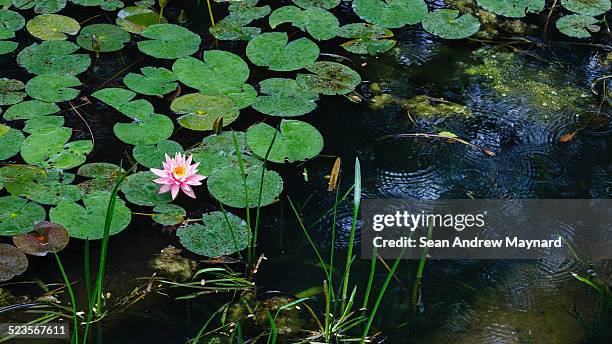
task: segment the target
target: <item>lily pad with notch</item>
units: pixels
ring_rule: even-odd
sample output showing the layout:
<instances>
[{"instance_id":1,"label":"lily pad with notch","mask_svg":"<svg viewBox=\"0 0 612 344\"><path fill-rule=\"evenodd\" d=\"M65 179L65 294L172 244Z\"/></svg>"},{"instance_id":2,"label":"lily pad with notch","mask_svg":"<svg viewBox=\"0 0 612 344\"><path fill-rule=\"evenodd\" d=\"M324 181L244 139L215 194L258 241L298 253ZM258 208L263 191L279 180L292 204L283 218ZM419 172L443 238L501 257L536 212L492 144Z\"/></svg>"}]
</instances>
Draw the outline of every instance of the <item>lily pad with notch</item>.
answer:
<instances>
[{"instance_id":1,"label":"lily pad with notch","mask_svg":"<svg viewBox=\"0 0 612 344\"><path fill-rule=\"evenodd\" d=\"M194 161L200 163L198 169L200 174L209 176L218 170L228 167L239 169L239 160L234 142L234 135L236 140L243 164L247 168L254 166L262 166L264 162L252 156L254 155L247 146L246 141L246 136L244 132L239 132L231 131L205 137L201 144L187 151L187 155L192 155Z\"/></svg>"},{"instance_id":2,"label":"lily pad with notch","mask_svg":"<svg viewBox=\"0 0 612 344\"><path fill-rule=\"evenodd\" d=\"M324 142L322 136L317 129L308 123L296 120L282 120L280 124L280 132L273 127L265 123L259 123L249 128L246 133L246 137L248 146L255 154L263 159L270 149L267 160L279 163L302 161L310 159L318 155L322 151Z\"/></svg>"},{"instance_id":3,"label":"lily pad with notch","mask_svg":"<svg viewBox=\"0 0 612 344\"><path fill-rule=\"evenodd\" d=\"M315 8L303 9L293 6L285 6L277 9L269 16L269 26L273 29L284 23L290 23L301 30L309 33L314 38L318 40L327 40L335 37L339 28L339 21L332 13L320 8Z\"/></svg>"},{"instance_id":4,"label":"lily pad with notch","mask_svg":"<svg viewBox=\"0 0 612 344\"><path fill-rule=\"evenodd\" d=\"M5 236L11 236L26 233L32 231L37 223L46 219L46 212L44 208L38 204L16 196L7 196L5 197L0 197L0 235Z\"/></svg>"},{"instance_id":5,"label":"lily pad with notch","mask_svg":"<svg viewBox=\"0 0 612 344\"><path fill-rule=\"evenodd\" d=\"M125 30L131 33L140 34L143 30L149 26L157 24L163 24L167 23L167 19L159 14L153 10L149 8L138 6L128 6L119 11L117 14L116 24L123 28Z\"/></svg>"},{"instance_id":6,"label":"lily pad with notch","mask_svg":"<svg viewBox=\"0 0 612 344\"><path fill-rule=\"evenodd\" d=\"M480 21L470 14L460 15L459 11L448 9L439 9L429 13L427 17L422 22L422 26L427 32L446 39L461 39L469 37L478 32L480 28Z\"/></svg>"},{"instance_id":7,"label":"lily pad with notch","mask_svg":"<svg viewBox=\"0 0 612 344\"><path fill-rule=\"evenodd\" d=\"M97 163L91 163L83 165L77 170L77 175L90 179L78 184L83 192L88 194L97 191L104 191L111 192L116 185L122 175L123 175L127 172L119 166L109 163L103 163L99 162Z\"/></svg>"},{"instance_id":8,"label":"lily pad with notch","mask_svg":"<svg viewBox=\"0 0 612 344\"><path fill-rule=\"evenodd\" d=\"M229 96L235 102L237 107L241 109L251 105L257 95L257 93L253 87L246 83L250 73L247 63L240 57L230 52L218 50L205 51L201 60L190 57L178 59L173 65L173 71L181 82L186 85L200 91L200 93L212 95L217 94L223 94Z\"/></svg>"},{"instance_id":9,"label":"lily pad with notch","mask_svg":"<svg viewBox=\"0 0 612 344\"><path fill-rule=\"evenodd\" d=\"M172 24L155 24L148 27L141 32L141 36L151 39L138 42L138 47L143 53L157 58L166 59L174 59L191 55L197 52L201 41L200 36L185 28Z\"/></svg>"},{"instance_id":10,"label":"lily pad with notch","mask_svg":"<svg viewBox=\"0 0 612 344\"><path fill-rule=\"evenodd\" d=\"M17 56L17 63L29 72L33 74L77 75L87 70L91 63L90 55L82 54L72 54L79 49L78 45L71 42L61 40L59 41L44 41L40 43L35 43L21 50Z\"/></svg>"},{"instance_id":11,"label":"lily pad with notch","mask_svg":"<svg viewBox=\"0 0 612 344\"><path fill-rule=\"evenodd\" d=\"M29 9L34 8L34 12L40 14L55 13L60 11L66 6L67 0L13 0L13 4L16 8L21 9Z\"/></svg>"},{"instance_id":12,"label":"lily pad with notch","mask_svg":"<svg viewBox=\"0 0 612 344\"><path fill-rule=\"evenodd\" d=\"M64 40L68 38L68 35L76 35L80 29L80 24L74 19L67 16L55 14L42 14L44 15L39 15L28 21L26 27L27 31L33 36L42 40Z\"/></svg>"},{"instance_id":13,"label":"lily pad with notch","mask_svg":"<svg viewBox=\"0 0 612 344\"><path fill-rule=\"evenodd\" d=\"M353 10L359 17L370 23L378 25L387 28L399 28L408 25L417 24L426 17L428 10L426 3L422 0L354 0L352 4Z\"/></svg>"},{"instance_id":14,"label":"lily pad with notch","mask_svg":"<svg viewBox=\"0 0 612 344\"><path fill-rule=\"evenodd\" d=\"M115 135L122 141L128 144L135 145L150 145L158 143L169 138L172 134L174 130L174 125L171 119L167 116L153 113L149 114L143 114L133 116L129 116L133 119L133 123L117 123L113 128Z\"/></svg>"},{"instance_id":15,"label":"lily pad with notch","mask_svg":"<svg viewBox=\"0 0 612 344\"><path fill-rule=\"evenodd\" d=\"M78 45L87 50L92 51L96 51L97 48L93 47L95 40L99 46L99 52L111 52L120 50L124 48L125 44L129 42L131 38L130 34L122 28L118 26L110 24L92 24L83 28L76 40Z\"/></svg>"},{"instance_id":16,"label":"lily pad with notch","mask_svg":"<svg viewBox=\"0 0 612 344\"><path fill-rule=\"evenodd\" d=\"M300 38L288 43L288 37L286 33L282 32L268 32L260 35L249 42L247 46L246 53L251 62L258 66L265 66L274 71L291 71L300 69L311 64L318 58L320 51L318 46L307 38Z\"/></svg>"},{"instance_id":17,"label":"lily pad with notch","mask_svg":"<svg viewBox=\"0 0 612 344\"><path fill-rule=\"evenodd\" d=\"M57 170L46 170L36 166L24 165L11 165L0 168L0 184L3 184L8 192L14 196L20 196L41 204L53 205L63 200L74 201L81 199L81 191L76 185L70 185L74 179L74 175Z\"/></svg>"},{"instance_id":18,"label":"lily pad with notch","mask_svg":"<svg viewBox=\"0 0 612 344\"><path fill-rule=\"evenodd\" d=\"M8 6L5 6L4 9L0 9L0 39L13 38L15 32L23 28L26 22L23 16L17 12L8 10Z\"/></svg>"},{"instance_id":19,"label":"lily pad with notch","mask_svg":"<svg viewBox=\"0 0 612 344\"><path fill-rule=\"evenodd\" d=\"M281 78L272 78L260 81L260 90L264 95L258 96L252 106L256 110L267 115L287 117L300 116L313 111L316 107L316 102L319 98L319 94L300 85L296 80Z\"/></svg>"},{"instance_id":20,"label":"lily pad with notch","mask_svg":"<svg viewBox=\"0 0 612 344\"><path fill-rule=\"evenodd\" d=\"M128 176L121 186L121 190L124 194L127 200L131 203L142 206L155 206L168 203L172 200L170 193L159 194L160 185L152 182L159 177L148 171L142 171Z\"/></svg>"},{"instance_id":21,"label":"lily pad with notch","mask_svg":"<svg viewBox=\"0 0 612 344\"><path fill-rule=\"evenodd\" d=\"M328 10L334 8L340 4L341 0L293 0L293 3L300 7L305 9L314 8L319 8Z\"/></svg>"},{"instance_id":22,"label":"lily pad with notch","mask_svg":"<svg viewBox=\"0 0 612 344\"><path fill-rule=\"evenodd\" d=\"M2 282L10 280L14 277L23 274L27 269L28 265L28 261L26 255L20 250L14 246L9 244L0 243L0 282Z\"/></svg>"},{"instance_id":23,"label":"lily pad with notch","mask_svg":"<svg viewBox=\"0 0 612 344\"><path fill-rule=\"evenodd\" d=\"M186 215L186 211L181 207L177 205L171 204L164 204L156 206L153 210L153 215L151 216L154 221L160 224L168 226L177 225L183 223L185 219Z\"/></svg>"},{"instance_id":24,"label":"lily pad with notch","mask_svg":"<svg viewBox=\"0 0 612 344\"><path fill-rule=\"evenodd\" d=\"M251 236L246 222L237 216L227 212L215 211L217 212L208 213L203 215L203 224L190 224L180 227L175 234L179 237L181 243L187 250L200 255L208 257L216 257L228 255L244 250L248 245L248 241Z\"/></svg>"},{"instance_id":25,"label":"lily pad with notch","mask_svg":"<svg viewBox=\"0 0 612 344\"><path fill-rule=\"evenodd\" d=\"M15 246L25 253L36 256L45 256L49 253L56 253L64 249L67 245L69 241L69 235L67 230L62 225L47 221L41 221L36 224L32 232L21 234L13 237L13 242Z\"/></svg>"},{"instance_id":26,"label":"lily pad with notch","mask_svg":"<svg viewBox=\"0 0 612 344\"><path fill-rule=\"evenodd\" d=\"M283 187L283 182L281 177L275 171L267 170L264 173L263 167L255 166L245 169L244 175L239 168L232 166L217 170L209 177L207 183L210 194L220 202L226 205L237 208L264 206L271 204L275 201L282 191ZM247 191L245 196L245 181Z\"/></svg>"},{"instance_id":27,"label":"lily pad with notch","mask_svg":"<svg viewBox=\"0 0 612 344\"><path fill-rule=\"evenodd\" d=\"M317 93L328 95L333 95L346 94L354 91L361 81L360 75L352 69L339 63L326 61L319 61L305 68L313 74L297 74L296 81L303 87Z\"/></svg>"},{"instance_id":28,"label":"lily pad with notch","mask_svg":"<svg viewBox=\"0 0 612 344\"><path fill-rule=\"evenodd\" d=\"M80 92L79 90L72 88L73 87L82 85L80 81L77 77L70 75L46 74L42 74L36 76L28 81L25 88L27 94L32 98L52 103L66 101L76 98ZM62 41L52 41L55 42L64 42Z\"/></svg>"},{"instance_id":29,"label":"lily pad with notch","mask_svg":"<svg viewBox=\"0 0 612 344\"><path fill-rule=\"evenodd\" d=\"M177 76L171 71L164 68L144 67L140 69L142 74L130 73L126 75L123 79L125 85L132 90L141 94L155 96L162 96L176 90L178 83L176 82Z\"/></svg>"},{"instance_id":30,"label":"lily pad with notch","mask_svg":"<svg viewBox=\"0 0 612 344\"><path fill-rule=\"evenodd\" d=\"M181 96L172 102L170 107L173 112L183 115L177 119L180 125L188 129L200 131L212 130L214 122L217 118L222 117L224 126L228 125L236 120L239 115L239 111L234 102L230 97L223 95L209 95L198 93Z\"/></svg>"},{"instance_id":31,"label":"lily pad with notch","mask_svg":"<svg viewBox=\"0 0 612 344\"><path fill-rule=\"evenodd\" d=\"M11 106L5 112L3 116L4 119L9 121L18 120L29 119L49 115L54 114L60 111L60 109L56 104L42 101L40 100L27 100Z\"/></svg>"},{"instance_id":32,"label":"lily pad with notch","mask_svg":"<svg viewBox=\"0 0 612 344\"><path fill-rule=\"evenodd\" d=\"M545 0L478 0L478 5L489 11L502 16L517 18L525 17L529 13L537 13L543 10L545 5Z\"/></svg>"},{"instance_id":33,"label":"lily pad with notch","mask_svg":"<svg viewBox=\"0 0 612 344\"><path fill-rule=\"evenodd\" d=\"M558 19L556 23L557 29L561 32L571 37L580 38L588 38L592 36L588 29L592 25L598 24L598 20L595 18L590 16L577 14L573 14L564 16Z\"/></svg>"},{"instance_id":34,"label":"lily pad with notch","mask_svg":"<svg viewBox=\"0 0 612 344\"><path fill-rule=\"evenodd\" d=\"M102 239L104 234L104 229L111 193L102 191L98 191L83 196L83 205L72 202L62 201L56 207L51 209L49 215L52 222L63 225L68 231L71 237L79 239L84 239L95 240ZM127 228L131 220L131 211L126 207L125 202L121 199L117 197L112 215L113 220L111 223L109 234L112 235L116 234Z\"/></svg>"},{"instance_id":35,"label":"lily pad with notch","mask_svg":"<svg viewBox=\"0 0 612 344\"><path fill-rule=\"evenodd\" d=\"M351 39L351 40L340 45L350 53L376 55L386 52L396 45L396 41L392 39L393 35L392 31L383 27L371 24L363 23L355 23L342 26L338 32L338 36Z\"/></svg>"},{"instance_id":36,"label":"lily pad with notch","mask_svg":"<svg viewBox=\"0 0 612 344\"><path fill-rule=\"evenodd\" d=\"M86 155L93 150L93 145L91 141L87 140L81 140L69 142L72 133L72 129L63 127L52 127L36 131L25 139L21 148L21 157L29 164L39 166L43 168L48 168L69 169L80 165L84 163L86 159Z\"/></svg>"},{"instance_id":37,"label":"lily pad with notch","mask_svg":"<svg viewBox=\"0 0 612 344\"><path fill-rule=\"evenodd\" d=\"M595 16L603 14L607 12L611 9L611 0L561 0L561 4L567 9L573 12L584 15Z\"/></svg>"},{"instance_id":38,"label":"lily pad with notch","mask_svg":"<svg viewBox=\"0 0 612 344\"><path fill-rule=\"evenodd\" d=\"M25 86L23 82L14 79L0 78L0 105L12 105L20 102L26 97L26 93L22 91Z\"/></svg>"},{"instance_id":39,"label":"lily pad with notch","mask_svg":"<svg viewBox=\"0 0 612 344\"><path fill-rule=\"evenodd\" d=\"M56 128L61 127L65 124L65 120L63 116L41 116L35 117L27 120L23 129L24 132L31 134L37 131L50 128Z\"/></svg>"},{"instance_id":40,"label":"lily pad with notch","mask_svg":"<svg viewBox=\"0 0 612 344\"><path fill-rule=\"evenodd\" d=\"M133 152L133 156L136 161L143 166L149 168L160 168L165 160L165 156L166 154L172 157L177 153L183 153L184 151L182 146L177 142L169 140L164 140L154 145L139 145L134 147Z\"/></svg>"},{"instance_id":41,"label":"lily pad with notch","mask_svg":"<svg viewBox=\"0 0 612 344\"><path fill-rule=\"evenodd\" d=\"M5 160L11 158L17 154L20 150L22 145L25 138L21 131L7 126L0 123L0 160Z\"/></svg>"}]
</instances>

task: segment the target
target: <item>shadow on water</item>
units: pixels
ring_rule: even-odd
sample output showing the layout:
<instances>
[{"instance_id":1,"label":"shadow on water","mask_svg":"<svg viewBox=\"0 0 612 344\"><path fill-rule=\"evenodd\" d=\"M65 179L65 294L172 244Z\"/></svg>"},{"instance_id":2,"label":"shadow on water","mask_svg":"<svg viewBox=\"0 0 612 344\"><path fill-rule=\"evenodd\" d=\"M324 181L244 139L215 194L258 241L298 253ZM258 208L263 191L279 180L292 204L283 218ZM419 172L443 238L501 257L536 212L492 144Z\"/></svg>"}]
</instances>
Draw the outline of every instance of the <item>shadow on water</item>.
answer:
<instances>
[{"instance_id":1,"label":"shadow on water","mask_svg":"<svg viewBox=\"0 0 612 344\"><path fill-rule=\"evenodd\" d=\"M303 206L304 217L311 223L334 202L333 195L324 191L335 156L341 156L345 164L342 176L352 176L351 161L358 156L362 162L364 198L583 198L608 197L612 188L612 140L609 107L600 108L589 90L592 81L608 70L610 61L592 50L563 47L551 52L537 49L524 54L486 48L478 43L446 44L417 28L406 28L397 32L398 46L390 53L378 58L353 58L353 65L365 81L359 90L366 100L358 105L341 96L321 99L318 109L304 118L319 129L325 138L325 155L296 167L272 166L284 176L287 193ZM593 306L584 289L569 274L587 269L574 259L552 257L537 261L428 261L422 290L422 322L406 324L409 292L393 281L382 310L382 326L390 326L388 343L583 343L584 331L568 311L577 301L587 309ZM169 295L155 294L107 320L97 331L105 343L185 343L226 299L214 294L190 301L175 301ZM321 284L323 276L285 200L265 209L259 250L268 257L256 278L261 292L279 291L294 295ZM154 274L147 262L167 245L179 246L176 236L145 218L134 221L129 229L110 240L107 289L111 294L128 295L141 278ZM97 145L91 161L125 162L125 146L115 140L111 127L121 117L104 107L85 106L82 111L95 130ZM136 68L148 65L152 59L136 60L134 45L117 55L102 55L84 81L88 95L111 77L106 87L121 83L116 73L125 66ZM409 114L399 101L373 107L371 101L384 94L401 101L424 95L465 105L469 113L425 116L417 111ZM399 134L449 131L468 141L496 153L491 157L473 148L437 140L384 137ZM30 268L23 280L59 281L54 261L44 258L30 258ZM63 254L69 277L82 279L82 246L73 242ZM342 204L338 211L338 249L346 248L352 219L352 205ZM313 230L313 239L323 247L329 248L331 217L326 217ZM182 204L194 215L219 208L213 200L202 194L197 203ZM242 129L265 118L248 109L235 129ZM67 115L68 125L81 131L77 136L86 138L88 134L78 117ZM411 282L416 264L411 262L401 267L398 277ZM177 135L185 147L202 139L187 133ZM41 293L37 286L28 284L21 289L23 293ZM358 261L364 268L359 280L367 280L367 261ZM560 142L562 136L578 130L570 142ZM257 69L252 79L260 80L269 76ZM17 71L1 69L7 77L18 77ZM171 113L162 102L155 107L161 113ZM351 177L342 179L342 190L349 189ZM223 48L240 51L240 44L229 44ZM205 26L189 28L206 36ZM384 278L386 270L375 276L379 284ZM327 50L343 54L336 46Z\"/></svg>"}]
</instances>

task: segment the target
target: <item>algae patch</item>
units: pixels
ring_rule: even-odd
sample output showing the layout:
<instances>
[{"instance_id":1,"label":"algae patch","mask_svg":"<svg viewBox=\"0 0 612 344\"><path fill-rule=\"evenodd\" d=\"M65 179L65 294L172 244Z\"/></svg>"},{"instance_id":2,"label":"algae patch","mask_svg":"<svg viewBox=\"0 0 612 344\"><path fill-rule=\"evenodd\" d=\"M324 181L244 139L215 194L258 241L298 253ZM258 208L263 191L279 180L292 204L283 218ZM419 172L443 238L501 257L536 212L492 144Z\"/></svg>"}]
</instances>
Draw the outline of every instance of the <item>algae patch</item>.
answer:
<instances>
[{"instance_id":1,"label":"algae patch","mask_svg":"<svg viewBox=\"0 0 612 344\"><path fill-rule=\"evenodd\" d=\"M554 66L534 69L526 65L518 55L506 52L500 52L487 48L474 51L474 56L482 62L478 65L465 66L464 75L487 78L491 87L503 97L521 100L531 107L543 111L578 111L586 105L585 98L589 97L587 92L563 79L565 74L561 68Z\"/></svg>"},{"instance_id":2,"label":"algae patch","mask_svg":"<svg viewBox=\"0 0 612 344\"><path fill-rule=\"evenodd\" d=\"M471 111L466 106L451 102L443 99L431 97L426 95L418 95L408 99L403 99L392 95L388 93L381 93L372 97L370 101L370 107L374 110L381 110L390 105L397 105L404 109L409 116L413 116L425 118L442 117L453 116L451 115L468 117L472 116ZM375 94L379 86L372 83L371 89Z\"/></svg>"}]
</instances>

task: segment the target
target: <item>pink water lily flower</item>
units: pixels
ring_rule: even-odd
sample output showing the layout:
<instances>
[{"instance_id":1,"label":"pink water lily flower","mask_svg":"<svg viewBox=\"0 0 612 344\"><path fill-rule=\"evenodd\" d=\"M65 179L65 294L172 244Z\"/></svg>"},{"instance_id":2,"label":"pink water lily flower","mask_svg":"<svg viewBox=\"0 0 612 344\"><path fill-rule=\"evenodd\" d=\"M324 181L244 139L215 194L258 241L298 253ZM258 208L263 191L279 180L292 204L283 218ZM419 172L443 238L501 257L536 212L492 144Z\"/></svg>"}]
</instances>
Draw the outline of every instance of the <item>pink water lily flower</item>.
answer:
<instances>
[{"instance_id":1,"label":"pink water lily flower","mask_svg":"<svg viewBox=\"0 0 612 344\"><path fill-rule=\"evenodd\" d=\"M171 158L166 154L165 156L166 160L163 164L163 170L151 168L151 172L162 178L155 179L154 182L158 184L162 184L159 193L171 192L173 200L175 199L181 189L188 197L196 198L191 186L197 186L203 184L199 182L207 177L196 173L199 163L192 164L192 156L187 157L180 153L176 153L175 157Z\"/></svg>"}]
</instances>

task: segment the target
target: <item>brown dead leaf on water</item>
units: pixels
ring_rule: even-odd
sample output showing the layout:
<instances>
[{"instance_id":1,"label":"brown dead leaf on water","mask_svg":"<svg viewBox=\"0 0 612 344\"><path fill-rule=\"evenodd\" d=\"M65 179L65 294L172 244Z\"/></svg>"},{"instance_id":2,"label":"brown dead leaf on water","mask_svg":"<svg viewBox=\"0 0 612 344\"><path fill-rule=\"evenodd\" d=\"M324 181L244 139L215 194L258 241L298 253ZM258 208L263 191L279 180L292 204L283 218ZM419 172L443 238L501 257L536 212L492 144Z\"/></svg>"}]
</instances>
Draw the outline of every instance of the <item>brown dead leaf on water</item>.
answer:
<instances>
[{"instance_id":1,"label":"brown dead leaf on water","mask_svg":"<svg viewBox=\"0 0 612 344\"><path fill-rule=\"evenodd\" d=\"M331 191L335 190L337 186L340 173L341 162L341 158L337 157L335 161L329 178L327 191L331 192Z\"/></svg>"},{"instance_id":2,"label":"brown dead leaf on water","mask_svg":"<svg viewBox=\"0 0 612 344\"><path fill-rule=\"evenodd\" d=\"M559 142L566 143L564 142L568 142L574 139L578 132L577 131L573 131L573 132L568 133L561 136L559 140Z\"/></svg>"}]
</instances>

